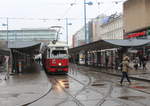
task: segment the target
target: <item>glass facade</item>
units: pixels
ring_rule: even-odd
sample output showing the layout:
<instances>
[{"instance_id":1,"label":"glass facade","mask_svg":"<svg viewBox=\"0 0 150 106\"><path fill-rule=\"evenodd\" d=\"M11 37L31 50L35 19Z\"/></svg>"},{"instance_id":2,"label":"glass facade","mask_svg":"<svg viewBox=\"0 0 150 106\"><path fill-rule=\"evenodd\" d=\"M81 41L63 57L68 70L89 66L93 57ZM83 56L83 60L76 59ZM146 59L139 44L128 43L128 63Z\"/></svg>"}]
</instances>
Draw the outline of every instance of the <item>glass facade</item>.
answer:
<instances>
[{"instance_id":1,"label":"glass facade","mask_svg":"<svg viewBox=\"0 0 150 106\"><path fill-rule=\"evenodd\" d=\"M26 30L8 30L8 37L7 34L7 30L1 30L0 33L0 40L5 40L9 39L7 40L12 41L18 40L21 41L19 40L28 41L34 41L32 40L37 41L51 41L55 39L56 39L57 32L56 30L48 29L37 29L33 30L29 29L30 30L24 29Z\"/></svg>"}]
</instances>

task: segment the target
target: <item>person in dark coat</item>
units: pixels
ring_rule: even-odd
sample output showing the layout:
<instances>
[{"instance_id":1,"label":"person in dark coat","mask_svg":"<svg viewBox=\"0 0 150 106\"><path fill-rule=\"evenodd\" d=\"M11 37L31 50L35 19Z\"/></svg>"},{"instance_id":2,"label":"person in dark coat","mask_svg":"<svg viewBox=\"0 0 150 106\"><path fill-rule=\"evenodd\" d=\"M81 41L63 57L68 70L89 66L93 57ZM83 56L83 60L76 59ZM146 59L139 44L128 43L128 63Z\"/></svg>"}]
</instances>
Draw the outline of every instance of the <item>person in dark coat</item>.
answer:
<instances>
[{"instance_id":1,"label":"person in dark coat","mask_svg":"<svg viewBox=\"0 0 150 106\"><path fill-rule=\"evenodd\" d=\"M142 59L143 70L146 70L146 65L147 59L145 55Z\"/></svg>"},{"instance_id":2,"label":"person in dark coat","mask_svg":"<svg viewBox=\"0 0 150 106\"><path fill-rule=\"evenodd\" d=\"M105 57L105 68L108 69L108 62L109 60L107 54Z\"/></svg>"},{"instance_id":3,"label":"person in dark coat","mask_svg":"<svg viewBox=\"0 0 150 106\"><path fill-rule=\"evenodd\" d=\"M133 60L135 70L139 69L138 68L138 65L139 61L138 57L134 57L136 58Z\"/></svg>"},{"instance_id":4,"label":"person in dark coat","mask_svg":"<svg viewBox=\"0 0 150 106\"><path fill-rule=\"evenodd\" d=\"M143 55L141 54L139 54L139 62L140 68L142 65L142 61Z\"/></svg>"}]
</instances>

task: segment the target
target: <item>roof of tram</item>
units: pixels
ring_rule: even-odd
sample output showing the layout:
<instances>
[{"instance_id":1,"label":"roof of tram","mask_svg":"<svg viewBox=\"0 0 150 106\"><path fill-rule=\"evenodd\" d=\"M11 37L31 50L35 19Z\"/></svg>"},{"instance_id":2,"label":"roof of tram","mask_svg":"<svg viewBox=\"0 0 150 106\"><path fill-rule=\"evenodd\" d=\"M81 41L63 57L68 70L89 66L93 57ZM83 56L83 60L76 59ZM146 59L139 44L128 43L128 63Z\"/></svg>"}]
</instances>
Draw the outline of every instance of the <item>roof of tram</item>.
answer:
<instances>
[{"instance_id":1,"label":"roof of tram","mask_svg":"<svg viewBox=\"0 0 150 106\"><path fill-rule=\"evenodd\" d=\"M124 40L118 39L113 40L113 39L111 40L99 40L95 42L94 42L84 45L69 49L70 54L71 53L78 52L82 50L87 51L96 50L109 49L113 48L128 47L138 47L143 46L149 44L150 44L150 40L144 39L128 39Z\"/></svg>"}]
</instances>

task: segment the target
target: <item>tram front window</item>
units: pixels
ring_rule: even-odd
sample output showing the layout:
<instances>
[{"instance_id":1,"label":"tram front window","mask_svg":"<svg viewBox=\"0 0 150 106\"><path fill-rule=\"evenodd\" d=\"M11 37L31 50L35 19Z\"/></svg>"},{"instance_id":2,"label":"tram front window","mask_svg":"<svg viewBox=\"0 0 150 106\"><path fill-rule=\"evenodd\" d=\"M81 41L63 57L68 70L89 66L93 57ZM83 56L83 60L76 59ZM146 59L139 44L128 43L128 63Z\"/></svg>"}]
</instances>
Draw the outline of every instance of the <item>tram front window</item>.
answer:
<instances>
[{"instance_id":1,"label":"tram front window","mask_svg":"<svg viewBox=\"0 0 150 106\"><path fill-rule=\"evenodd\" d=\"M67 54L66 50L53 50L52 53L52 57L62 57L67 56Z\"/></svg>"}]
</instances>

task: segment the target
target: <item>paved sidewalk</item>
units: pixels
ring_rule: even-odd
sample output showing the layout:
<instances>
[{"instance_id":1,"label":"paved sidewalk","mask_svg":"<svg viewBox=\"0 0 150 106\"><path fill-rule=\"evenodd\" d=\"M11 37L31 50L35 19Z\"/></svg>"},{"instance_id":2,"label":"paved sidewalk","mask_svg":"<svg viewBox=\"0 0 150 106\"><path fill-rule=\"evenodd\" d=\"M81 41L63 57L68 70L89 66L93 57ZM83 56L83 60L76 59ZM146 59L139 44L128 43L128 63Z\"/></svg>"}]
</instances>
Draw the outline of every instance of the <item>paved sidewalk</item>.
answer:
<instances>
[{"instance_id":1,"label":"paved sidewalk","mask_svg":"<svg viewBox=\"0 0 150 106\"><path fill-rule=\"evenodd\" d=\"M44 71L40 71L38 72L29 73L23 74L16 74L12 76L10 76L10 78L6 80L0 80L0 106L27 106L24 104L27 104L36 100L43 96L50 91L51 87L51 85Z\"/></svg>"},{"instance_id":2,"label":"paved sidewalk","mask_svg":"<svg viewBox=\"0 0 150 106\"><path fill-rule=\"evenodd\" d=\"M136 70L133 70L129 71L129 77L133 79L139 80L146 81L150 82L150 71L148 70L144 71L146 70L142 71L144 70L138 70L134 71ZM103 72L114 75L120 76L123 74L121 73L123 72L110 69L108 70L102 69L104 70L100 70ZM96 71L98 71L97 68Z\"/></svg>"}]
</instances>

